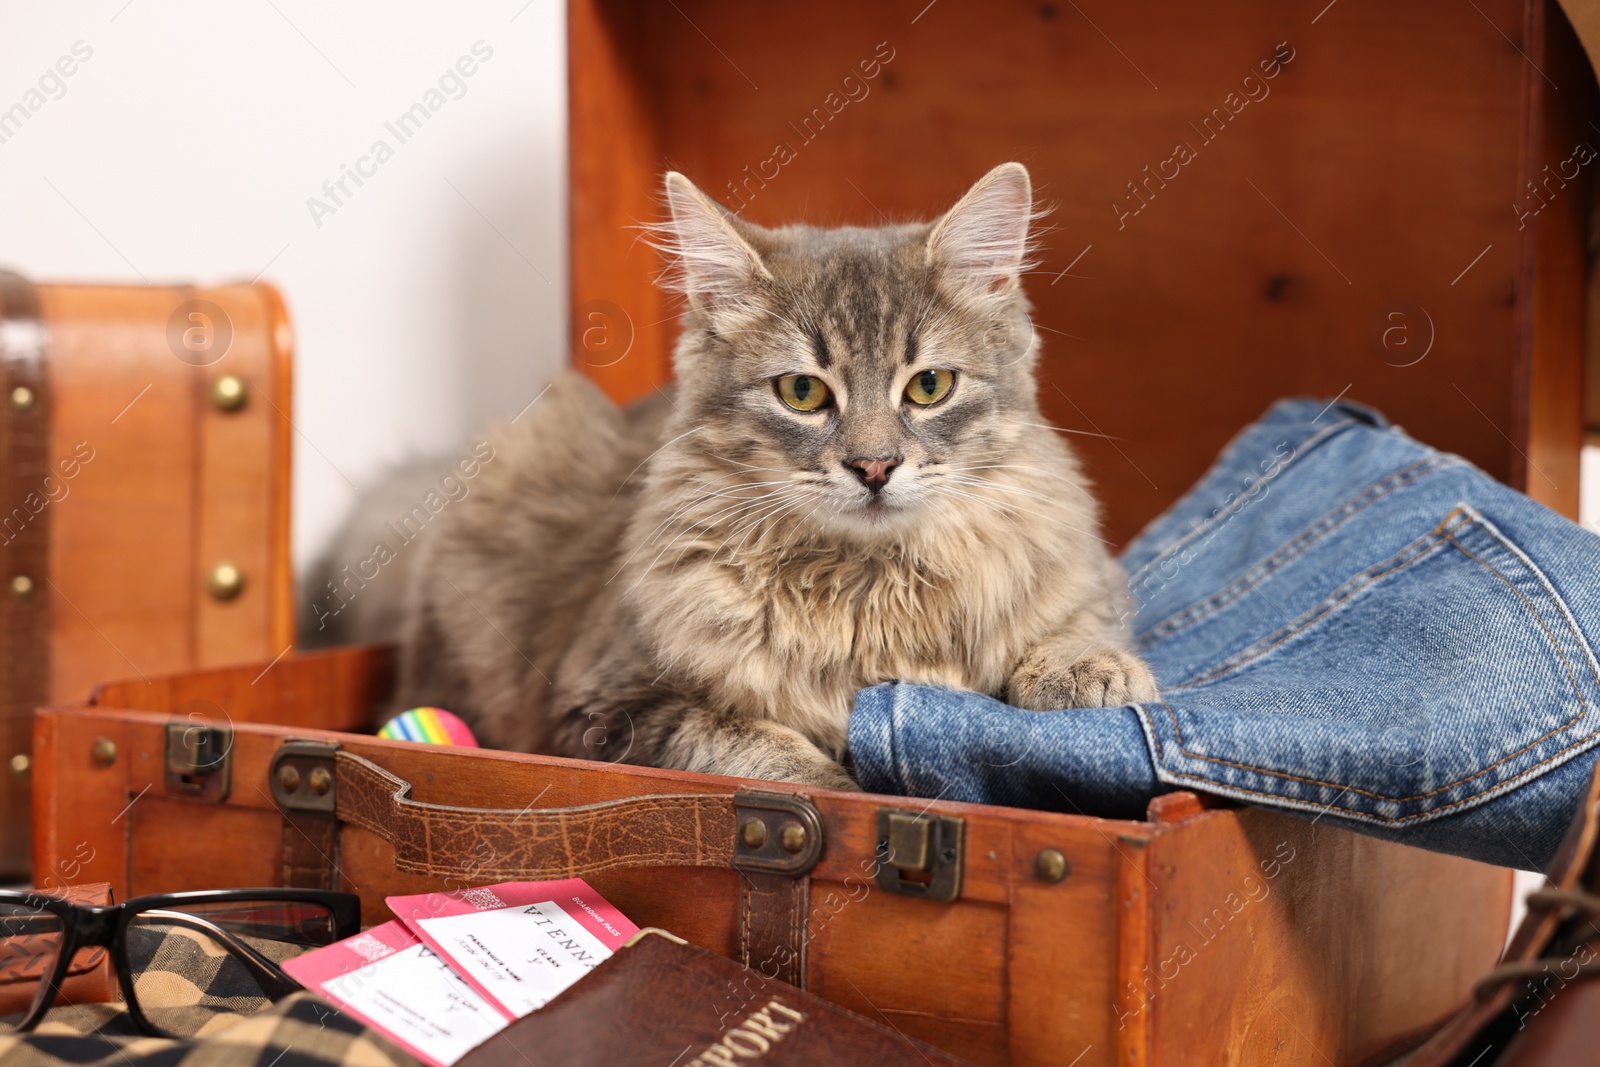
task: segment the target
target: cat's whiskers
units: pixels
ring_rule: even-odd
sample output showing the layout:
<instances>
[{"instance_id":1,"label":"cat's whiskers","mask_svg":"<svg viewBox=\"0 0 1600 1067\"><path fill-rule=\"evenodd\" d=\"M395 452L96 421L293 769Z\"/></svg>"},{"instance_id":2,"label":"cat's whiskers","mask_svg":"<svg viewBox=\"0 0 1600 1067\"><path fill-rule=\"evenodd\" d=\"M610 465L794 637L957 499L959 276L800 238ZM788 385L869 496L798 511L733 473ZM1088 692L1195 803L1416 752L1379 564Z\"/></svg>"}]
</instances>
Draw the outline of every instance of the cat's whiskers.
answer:
<instances>
[{"instance_id":1,"label":"cat's whiskers","mask_svg":"<svg viewBox=\"0 0 1600 1067\"><path fill-rule=\"evenodd\" d=\"M744 514L782 495L799 484L794 478L765 481L760 483L745 483L740 487L724 490L715 495L725 498L734 496L735 502L709 515L695 516L675 538L673 543L697 529L703 533L710 532L716 528L718 519L723 519L723 525L736 521ZM741 489L766 485L778 486L752 498L737 496ZM681 514L686 509L681 507L669 519ZM664 532L655 536L651 543L659 540Z\"/></svg>"},{"instance_id":2,"label":"cat's whiskers","mask_svg":"<svg viewBox=\"0 0 1600 1067\"><path fill-rule=\"evenodd\" d=\"M1028 509L1007 501L1002 501L945 484L935 486L940 491L952 494L1000 508L1027 515L1055 524L1098 541L1110 547L1110 542L1090 531L1074 525L1058 518ZM1006 491L1014 488L1000 483L989 481L975 481L967 484L983 488Z\"/></svg>"},{"instance_id":3,"label":"cat's whiskers","mask_svg":"<svg viewBox=\"0 0 1600 1067\"><path fill-rule=\"evenodd\" d=\"M991 490L1020 496L1049 505L1058 505L1062 503L1059 498L1024 487L987 479L977 479L958 476L952 480L957 484L980 490Z\"/></svg>"},{"instance_id":4,"label":"cat's whiskers","mask_svg":"<svg viewBox=\"0 0 1600 1067\"><path fill-rule=\"evenodd\" d=\"M638 464L618 486L612 497L613 502L635 474L657 455L671 445L682 439L702 430L704 426L696 426L664 443Z\"/></svg>"},{"instance_id":5,"label":"cat's whiskers","mask_svg":"<svg viewBox=\"0 0 1600 1067\"><path fill-rule=\"evenodd\" d=\"M656 525L641 543L641 548L654 543L674 521L692 509L712 500L731 497L745 489L765 484L780 484L774 481L761 483L743 483L733 486L726 486L698 494L676 508ZM632 560L632 553L623 565Z\"/></svg>"},{"instance_id":6,"label":"cat's whiskers","mask_svg":"<svg viewBox=\"0 0 1600 1067\"><path fill-rule=\"evenodd\" d=\"M677 536L681 537L696 530L704 532L712 531L719 528L717 521L727 515L728 521L754 507L768 502L781 495L784 487L767 490L754 497L733 496L734 503L725 505L718 510L707 515L697 515L688 517L682 524L683 528ZM725 500L732 494L721 494Z\"/></svg>"},{"instance_id":7,"label":"cat's whiskers","mask_svg":"<svg viewBox=\"0 0 1600 1067\"><path fill-rule=\"evenodd\" d=\"M1062 485L1077 488L1077 484L1067 478L1054 475L1050 472L1027 467L1023 465L998 465L989 467L953 468L950 473L952 477L974 484L994 487L998 489L1022 492L1040 499L1055 502L1060 501L1060 497L1049 492L1055 487L1024 480L1009 480L1003 477L975 476L968 472L995 469L1019 469L1058 480Z\"/></svg>"},{"instance_id":8,"label":"cat's whiskers","mask_svg":"<svg viewBox=\"0 0 1600 1067\"><path fill-rule=\"evenodd\" d=\"M767 487L774 486L780 487L789 483L785 480L765 480L758 482L742 482L735 485L721 487L701 494L675 509L664 521L670 523L692 511L696 508L712 501L724 499L750 499L742 495L751 490L763 490Z\"/></svg>"},{"instance_id":9,"label":"cat's whiskers","mask_svg":"<svg viewBox=\"0 0 1600 1067\"><path fill-rule=\"evenodd\" d=\"M635 581L622 595L624 599L630 596L644 580L648 576L655 570L661 559L678 541L694 532L704 532L704 524L689 523L669 542L661 549L648 565L642 568L640 575ZM747 507L761 503L762 497L738 506ZM617 574L622 573L620 568Z\"/></svg>"},{"instance_id":10,"label":"cat's whiskers","mask_svg":"<svg viewBox=\"0 0 1600 1067\"><path fill-rule=\"evenodd\" d=\"M946 468L954 472L966 472L982 470L1021 470L1051 478L1076 487L1079 483L1070 478L1037 466L1026 464L985 464Z\"/></svg>"},{"instance_id":11,"label":"cat's whiskers","mask_svg":"<svg viewBox=\"0 0 1600 1067\"><path fill-rule=\"evenodd\" d=\"M609 584L624 571L640 551L655 544L671 529L671 524L682 513L711 499L718 499L733 495L742 489L757 487L749 483L743 483L739 486L704 494L681 506L655 526L647 538L641 539L640 543L629 555L605 584ZM722 510L733 510L745 504L756 504L782 490L771 490L753 499L739 498L738 503ZM680 538L695 529L696 523L690 523L663 549L662 553ZM640 579L651 571L660 558L660 553L645 570ZM701 524L722 515L721 510L706 519L701 520ZM638 584L637 580L626 592L631 593Z\"/></svg>"},{"instance_id":12,"label":"cat's whiskers","mask_svg":"<svg viewBox=\"0 0 1600 1067\"><path fill-rule=\"evenodd\" d=\"M825 504L829 502L829 496L825 493L818 493L818 503L797 523L793 525L789 534L777 547L777 558L779 565L783 562L790 549L796 545L802 536L809 532L808 524L812 516Z\"/></svg>"},{"instance_id":13,"label":"cat's whiskers","mask_svg":"<svg viewBox=\"0 0 1600 1067\"><path fill-rule=\"evenodd\" d=\"M980 489L989 489L1029 497L1076 513L1080 510L1067 501L1041 488L993 478L977 477L960 473L953 473L950 478L957 483Z\"/></svg>"},{"instance_id":14,"label":"cat's whiskers","mask_svg":"<svg viewBox=\"0 0 1600 1067\"><path fill-rule=\"evenodd\" d=\"M809 496L796 493L793 498L781 502L773 508L749 521L741 528L745 531L738 544L729 551L729 558L736 556L753 533L759 528L770 525L787 513L794 510L808 502ZM713 558L725 548L732 537L740 532L737 528L724 539L723 546L713 553Z\"/></svg>"},{"instance_id":15,"label":"cat's whiskers","mask_svg":"<svg viewBox=\"0 0 1600 1067\"><path fill-rule=\"evenodd\" d=\"M1124 439L1100 433L1073 429L1047 424L1017 423L1019 425L1031 428L1050 430L1061 433L1100 438L1110 441L1119 441Z\"/></svg>"}]
</instances>

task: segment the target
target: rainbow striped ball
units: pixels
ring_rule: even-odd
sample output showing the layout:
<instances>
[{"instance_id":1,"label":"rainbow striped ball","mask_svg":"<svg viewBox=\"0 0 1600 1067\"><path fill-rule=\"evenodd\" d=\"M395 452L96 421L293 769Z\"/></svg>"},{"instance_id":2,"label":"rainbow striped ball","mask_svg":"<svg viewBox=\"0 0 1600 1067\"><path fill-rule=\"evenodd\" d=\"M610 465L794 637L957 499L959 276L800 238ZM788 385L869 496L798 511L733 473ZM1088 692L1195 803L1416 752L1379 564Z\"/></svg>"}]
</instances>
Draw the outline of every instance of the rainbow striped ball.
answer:
<instances>
[{"instance_id":1,"label":"rainbow striped ball","mask_svg":"<svg viewBox=\"0 0 1600 1067\"><path fill-rule=\"evenodd\" d=\"M379 738L470 747L480 747L470 729L459 717L443 709L432 707L420 707L405 711L387 722L376 732Z\"/></svg>"}]
</instances>

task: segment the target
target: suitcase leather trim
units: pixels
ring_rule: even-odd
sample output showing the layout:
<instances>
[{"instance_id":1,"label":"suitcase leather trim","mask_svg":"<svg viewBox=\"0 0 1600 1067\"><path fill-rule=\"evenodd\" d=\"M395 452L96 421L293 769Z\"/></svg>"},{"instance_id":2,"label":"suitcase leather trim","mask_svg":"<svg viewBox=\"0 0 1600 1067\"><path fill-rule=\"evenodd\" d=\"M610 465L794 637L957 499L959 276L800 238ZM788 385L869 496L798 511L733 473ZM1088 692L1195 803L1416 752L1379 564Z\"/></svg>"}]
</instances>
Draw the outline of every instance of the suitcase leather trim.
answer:
<instances>
[{"instance_id":1,"label":"suitcase leather trim","mask_svg":"<svg viewBox=\"0 0 1600 1067\"><path fill-rule=\"evenodd\" d=\"M38 295L31 283L14 272L0 271L0 407L0 509L0 580L6 588L0 592L0 756L9 766L0 794L0 826L23 826L28 821L29 793L27 776L31 763L31 710L50 699L50 598L43 586L48 582L51 509L47 496L50 397L47 388L48 340ZM0 855L0 867L17 867L22 856ZM37 512L29 501L39 502Z\"/></svg>"}]
</instances>

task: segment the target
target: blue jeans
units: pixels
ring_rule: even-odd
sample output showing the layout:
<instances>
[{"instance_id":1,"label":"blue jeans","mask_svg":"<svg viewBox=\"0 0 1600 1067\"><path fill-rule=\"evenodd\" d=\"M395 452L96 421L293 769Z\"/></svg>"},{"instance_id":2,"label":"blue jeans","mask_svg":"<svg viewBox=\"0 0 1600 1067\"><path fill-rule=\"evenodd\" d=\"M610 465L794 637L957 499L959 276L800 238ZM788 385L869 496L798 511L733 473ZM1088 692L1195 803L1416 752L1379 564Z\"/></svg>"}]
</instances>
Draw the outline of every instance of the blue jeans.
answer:
<instances>
[{"instance_id":1,"label":"blue jeans","mask_svg":"<svg viewBox=\"0 0 1600 1067\"><path fill-rule=\"evenodd\" d=\"M1239 434L1197 485L1128 546L1123 559L1137 607L1132 630L1163 691L1160 702L1127 707L1030 713L972 693L892 683L860 692L850 726L851 758L862 785L871 791L1136 818L1157 793L1184 787L1299 813L1386 838L1508 866L1542 870L1552 856L1593 770L1600 738L1600 669L1592 648L1600 634L1600 538L1504 486L1463 460L1421 445L1366 408L1285 400Z\"/></svg>"}]
</instances>

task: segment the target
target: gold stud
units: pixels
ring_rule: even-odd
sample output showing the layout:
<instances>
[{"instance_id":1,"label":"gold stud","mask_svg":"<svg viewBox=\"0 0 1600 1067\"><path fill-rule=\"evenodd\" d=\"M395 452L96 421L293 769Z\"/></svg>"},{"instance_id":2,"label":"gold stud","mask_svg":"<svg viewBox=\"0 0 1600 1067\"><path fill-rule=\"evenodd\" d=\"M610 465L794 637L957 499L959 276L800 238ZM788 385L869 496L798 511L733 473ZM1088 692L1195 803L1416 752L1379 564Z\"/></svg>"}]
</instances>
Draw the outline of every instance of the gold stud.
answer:
<instances>
[{"instance_id":1,"label":"gold stud","mask_svg":"<svg viewBox=\"0 0 1600 1067\"><path fill-rule=\"evenodd\" d=\"M14 409L21 411L31 410L36 401L36 396L33 390L26 386L18 385L11 391L11 403Z\"/></svg>"},{"instance_id":2,"label":"gold stud","mask_svg":"<svg viewBox=\"0 0 1600 1067\"><path fill-rule=\"evenodd\" d=\"M94 741L91 748L91 757L96 764L102 767L109 767L114 763L117 755L117 745L108 738L101 736Z\"/></svg>"},{"instance_id":3,"label":"gold stud","mask_svg":"<svg viewBox=\"0 0 1600 1067\"><path fill-rule=\"evenodd\" d=\"M781 830L780 841L783 848L790 853L798 853L804 848L807 840L807 834L805 828L797 823L789 823Z\"/></svg>"},{"instance_id":4,"label":"gold stud","mask_svg":"<svg viewBox=\"0 0 1600 1067\"><path fill-rule=\"evenodd\" d=\"M1068 872L1068 865L1065 857L1059 850L1052 848L1047 848L1040 851L1036 857L1035 870L1038 877L1045 882L1053 884L1061 882L1066 876Z\"/></svg>"},{"instance_id":5,"label":"gold stud","mask_svg":"<svg viewBox=\"0 0 1600 1067\"><path fill-rule=\"evenodd\" d=\"M319 796L326 795L333 786L333 778L329 771L324 767L319 766L312 769L309 776L309 784L312 791Z\"/></svg>"},{"instance_id":6,"label":"gold stud","mask_svg":"<svg viewBox=\"0 0 1600 1067\"><path fill-rule=\"evenodd\" d=\"M27 775L31 769L31 757L27 754L19 753L12 756L9 762L11 773L16 777L22 777Z\"/></svg>"},{"instance_id":7,"label":"gold stud","mask_svg":"<svg viewBox=\"0 0 1600 1067\"><path fill-rule=\"evenodd\" d=\"M758 818L750 818L745 821L741 828L741 834L744 844L751 849L759 848L766 843L768 836L768 829L765 822Z\"/></svg>"},{"instance_id":8,"label":"gold stud","mask_svg":"<svg viewBox=\"0 0 1600 1067\"><path fill-rule=\"evenodd\" d=\"M279 787L286 793L293 793L298 790L300 783L300 776L298 770L293 766L286 763L280 766L277 776Z\"/></svg>"},{"instance_id":9,"label":"gold stud","mask_svg":"<svg viewBox=\"0 0 1600 1067\"><path fill-rule=\"evenodd\" d=\"M207 580L207 588L210 595L217 601L229 601L238 596L243 589L245 582L243 572L235 565L229 562L220 562L210 570Z\"/></svg>"},{"instance_id":10,"label":"gold stud","mask_svg":"<svg viewBox=\"0 0 1600 1067\"><path fill-rule=\"evenodd\" d=\"M35 589L35 583L29 575L20 574L13 577L9 584L11 596L18 601L25 601L31 598Z\"/></svg>"},{"instance_id":11,"label":"gold stud","mask_svg":"<svg viewBox=\"0 0 1600 1067\"><path fill-rule=\"evenodd\" d=\"M218 377L212 384L210 392L210 399L215 408L223 412L234 412L244 407L248 399L248 384L239 376L230 374Z\"/></svg>"}]
</instances>

